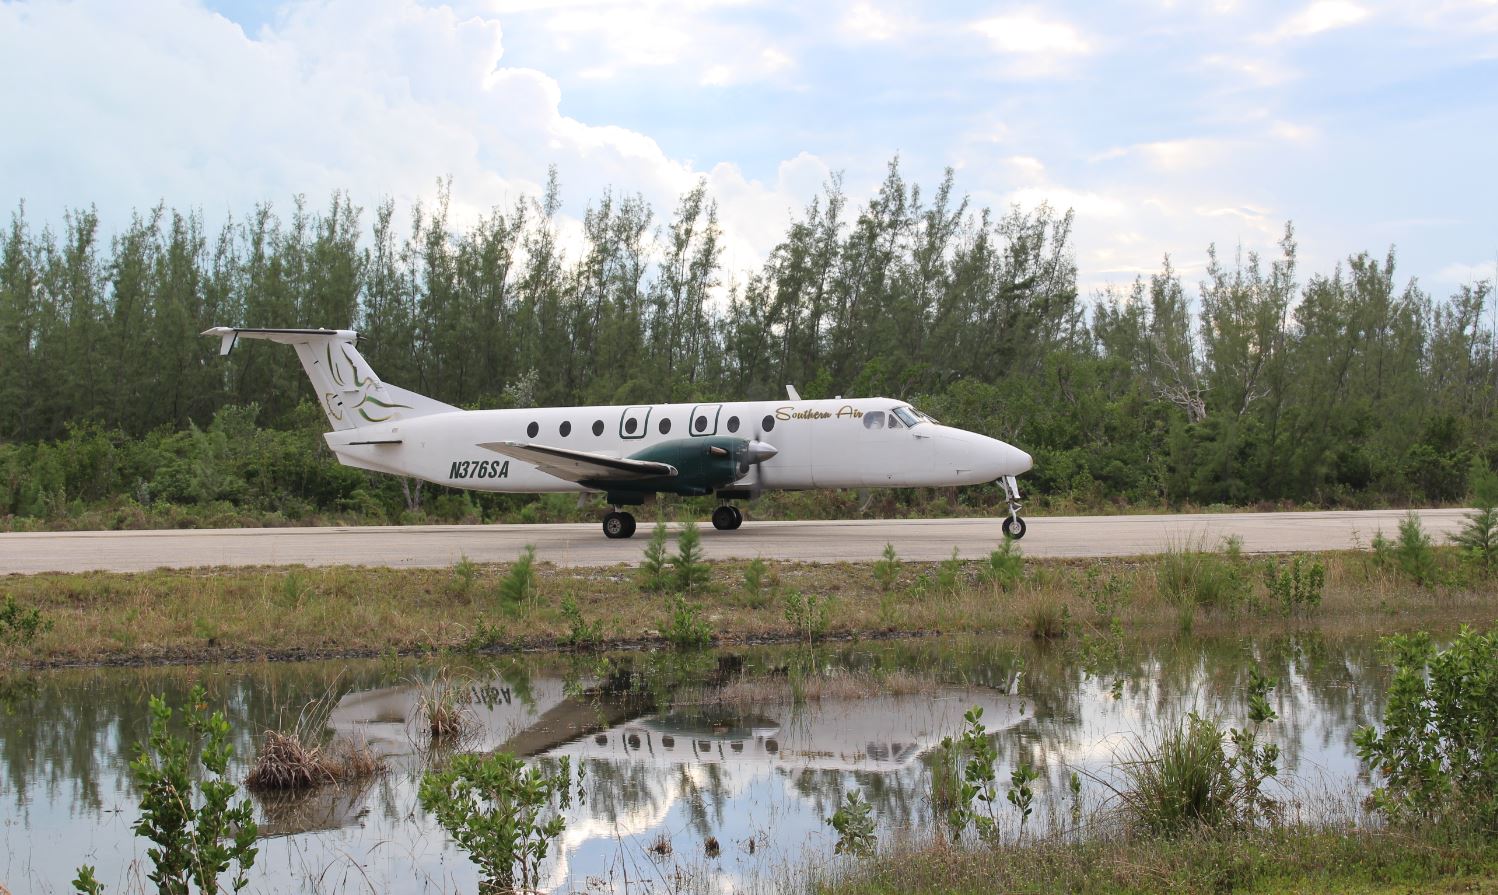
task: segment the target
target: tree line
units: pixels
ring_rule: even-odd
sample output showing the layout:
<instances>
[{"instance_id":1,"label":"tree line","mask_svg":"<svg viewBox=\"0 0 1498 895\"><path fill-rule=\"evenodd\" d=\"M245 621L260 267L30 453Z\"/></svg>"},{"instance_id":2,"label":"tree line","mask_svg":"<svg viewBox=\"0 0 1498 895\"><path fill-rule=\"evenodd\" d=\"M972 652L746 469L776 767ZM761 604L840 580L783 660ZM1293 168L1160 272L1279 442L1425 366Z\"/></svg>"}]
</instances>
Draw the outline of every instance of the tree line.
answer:
<instances>
[{"instance_id":1,"label":"tree line","mask_svg":"<svg viewBox=\"0 0 1498 895\"><path fill-rule=\"evenodd\" d=\"M1290 224L1272 257L1213 249L1201 282L1187 283L1166 257L1158 273L1085 297L1078 292L1070 211L980 208L958 191L951 171L930 192L906 181L895 161L868 202L853 204L837 176L795 217L764 263L752 271L726 271L716 205L700 183L662 217L639 195L609 191L588 204L579 238L564 236L555 171L544 193L490 211L463 229L452 224L448 184L402 215L388 199L367 213L341 192L317 210L299 196L284 215L266 203L210 232L200 212L153 207L106 240L96 210L69 211L58 228L35 228L21 205L0 241L0 489L0 515L42 513L38 506L147 496L165 468L202 448L222 407L238 408L218 432L299 432L317 429L302 371L288 352L240 349L224 360L199 332L211 325L354 327L362 333L361 350L384 379L463 407L774 398L791 382L807 397L861 394L907 398L942 420L1020 444L1037 458L1027 487L1054 505L1259 503L1338 505L1462 500L1471 470L1493 460L1494 320L1489 280L1436 299L1396 271L1395 254L1355 253L1329 272L1303 273ZM313 498L273 462L221 499L303 493L307 506L329 510L358 492L393 494L359 474L335 475ZM156 459L124 459L131 447L150 442ZM192 487L174 499L211 499L212 488Z\"/></svg>"}]
</instances>

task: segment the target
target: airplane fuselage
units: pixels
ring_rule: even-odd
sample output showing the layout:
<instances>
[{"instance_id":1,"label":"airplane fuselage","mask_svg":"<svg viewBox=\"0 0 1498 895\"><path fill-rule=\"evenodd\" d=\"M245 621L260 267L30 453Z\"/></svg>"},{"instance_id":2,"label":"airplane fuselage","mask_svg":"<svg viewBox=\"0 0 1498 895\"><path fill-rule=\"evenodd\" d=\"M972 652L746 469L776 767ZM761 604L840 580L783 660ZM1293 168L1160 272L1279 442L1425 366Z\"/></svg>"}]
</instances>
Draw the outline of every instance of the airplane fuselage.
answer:
<instances>
[{"instance_id":1,"label":"airplane fuselage","mask_svg":"<svg viewBox=\"0 0 1498 895\"><path fill-rule=\"evenodd\" d=\"M483 443L508 442L539 444L624 458L677 442L726 438L772 443L777 453L728 485L734 491L797 490L817 488L950 486L986 483L1030 469L1030 455L996 439L932 422L903 402L885 398L841 399L458 411L410 418L382 426L370 426L327 433L328 444L346 465L419 478L441 485L484 491L534 493L608 490L555 477L530 464L482 447Z\"/></svg>"}]
</instances>

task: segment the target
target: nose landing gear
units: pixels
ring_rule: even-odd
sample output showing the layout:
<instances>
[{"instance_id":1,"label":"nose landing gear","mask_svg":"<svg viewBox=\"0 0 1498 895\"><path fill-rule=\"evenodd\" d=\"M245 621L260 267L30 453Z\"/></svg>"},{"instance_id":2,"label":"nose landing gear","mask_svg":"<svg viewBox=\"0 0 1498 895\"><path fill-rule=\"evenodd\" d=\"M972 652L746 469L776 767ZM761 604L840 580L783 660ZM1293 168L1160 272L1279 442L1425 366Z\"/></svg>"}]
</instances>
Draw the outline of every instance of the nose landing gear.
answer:
<instances>
[{"instance_id":1,"label":"nose landing gear","mask_svg":"<svg viewBox=\"0 0 1498 895\"><path fill-rule=\"evenodd\" d=\"M741 526L743 519L741 511L736 507L730 504L724 504L716 508L712 514L712 523L715 529L722 531L736 530Z\"/></svg>"},{"instance_id":2,"label":"nose landing gear","mask_svg":"<svg viewBox=\"0 0 1498 895\"><path fill-rule=\"evenodd\" d=\"M1017 480L1014 476L1005 476L1001 479L1005 492L1008 505L1009 514L1002 524L1002 530L1005 537L1015 541L1023 538L1026 532L1026 523L1020 515L1021 509L1021 503Z\"/></svg>"}]
</instances>

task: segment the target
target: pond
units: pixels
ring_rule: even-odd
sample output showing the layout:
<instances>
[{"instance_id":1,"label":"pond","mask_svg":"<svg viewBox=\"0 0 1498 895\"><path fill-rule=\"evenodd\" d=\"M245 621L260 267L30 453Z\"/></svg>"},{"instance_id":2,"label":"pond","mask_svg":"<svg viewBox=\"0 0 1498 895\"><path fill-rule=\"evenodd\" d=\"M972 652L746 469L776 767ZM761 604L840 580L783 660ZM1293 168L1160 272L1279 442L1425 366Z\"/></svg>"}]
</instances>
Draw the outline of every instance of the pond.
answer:
<instances>
[{"instance_id":1,"label":"pond","mask_svg":"<svg viewBox=\"0 0 1498 895\"><path fill-rule=\"evenodd\" d=\"M865 642L808 648L740 648L689 654L539 655L155 668L65 669L0 675L0 884L15 892L66 892L79 864L92 864L112 892L145 888L145 844L131 833L139 798L128 772L134 745L145 736L148 698L161 693L177 705L195 683L204 685L232 723L240 781L267 726L285 728L312 699L326 708L325 735L360 740L385 757L387 773L364 784L328 787L301 797L254 798L262 835L251 891L473 892L478 871L418 803L419 776L452 751L430 746L420 724L422 694L437 681L449 688L471 722L463 751L506 749L553 766L564 755L583 771L583 796L569 807L559 850L543 865L544 888L560 892L738 891L774 888L811 863L830 860L835 836L825 822L847 790L861 788L885 837L938 824L931 805L931 780L941 738L959 733L965 710L978 705L998 751L1001 783L1018 762L1039 769L1037 829L1064 829L1073 804L1069 783L1074 770L1082 782L1079 810L1104 819L1120 761L1190 711L1241 726L1251 667L1279 679L1270 699L1280 717L1266 732L1282 748L1280 790L1291 810L1311 813L1353 804L1366 787L1351 741L1352 730L1378 718L1390 674L1373 639L1331 640L1312 635L1295 638L1185 639L1108 645L972 639Z\"/></svg>"}]
</instances>

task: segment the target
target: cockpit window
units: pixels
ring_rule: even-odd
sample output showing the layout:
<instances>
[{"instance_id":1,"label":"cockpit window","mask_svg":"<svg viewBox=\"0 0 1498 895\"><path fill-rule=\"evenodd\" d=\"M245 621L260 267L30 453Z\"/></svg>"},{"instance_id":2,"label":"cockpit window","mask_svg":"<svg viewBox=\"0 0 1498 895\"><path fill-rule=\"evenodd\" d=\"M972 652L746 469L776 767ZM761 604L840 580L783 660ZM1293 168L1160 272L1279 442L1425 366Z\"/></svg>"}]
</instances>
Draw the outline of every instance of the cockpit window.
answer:
<instances>
[{"instance_id":1,"label":"cockpit window","mask_svg":"<svg viewBox=\"0 0 1498 895\"><path fill-rule=\"evenodd\" d=\"M911 409L907 407L897 407L891 412L897 417L908 427L913 427L921 421Z\"/></svg>"},{"instance_id":2,"label":"cockpit window","mask_svg":"<svg viewBox=\"0 0 1498 895\"><path fill-rule=\"evenodd\" d=\"M922 411L911 406L910 410L921 420L939 425L939 421Z\"/></svg>"},{"instance_id":3,"label":"cockpit window","mask_svg":"<svg viewBox=\"0 0 1498 895\"><path fill-rule=\"evenodd\" d=\"M873 430L882 430L885 426L885 415L883 411L874 410L865 413L863 417L863 424L866 429Z\"/></svg>"}]
</instances>

